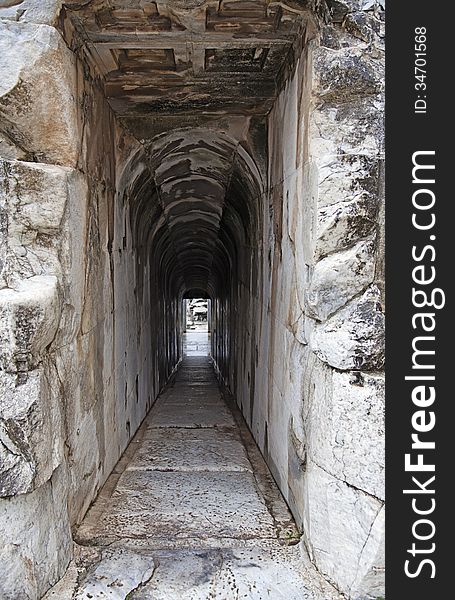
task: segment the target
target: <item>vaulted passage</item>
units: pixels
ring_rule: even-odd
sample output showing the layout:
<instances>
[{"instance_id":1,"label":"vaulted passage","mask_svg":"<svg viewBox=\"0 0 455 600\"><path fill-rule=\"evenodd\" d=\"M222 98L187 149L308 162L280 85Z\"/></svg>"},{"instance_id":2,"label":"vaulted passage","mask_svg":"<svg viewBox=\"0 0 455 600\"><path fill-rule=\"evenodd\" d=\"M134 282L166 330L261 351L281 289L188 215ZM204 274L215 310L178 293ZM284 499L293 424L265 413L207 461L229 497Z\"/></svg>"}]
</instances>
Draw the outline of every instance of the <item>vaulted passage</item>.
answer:
<instances>
[{"instance_id":1,"label":"vaulted passage","mask_svg":"<svg viewBox=\"0 0 455 600\"><path fill-rule=\"evenodd\" d=\"M95 597L184 599L280 598L327 600L344 597L360 600L383 597L383 325L382 106L384 12L380 2L305 0L68 0L0 2L0 532L0 562L5 565L0 594L5 600L74 599ZM203 356L186 332L185 302L198 297L209 302L209 356Z\"/></svg>"}]
</instances>

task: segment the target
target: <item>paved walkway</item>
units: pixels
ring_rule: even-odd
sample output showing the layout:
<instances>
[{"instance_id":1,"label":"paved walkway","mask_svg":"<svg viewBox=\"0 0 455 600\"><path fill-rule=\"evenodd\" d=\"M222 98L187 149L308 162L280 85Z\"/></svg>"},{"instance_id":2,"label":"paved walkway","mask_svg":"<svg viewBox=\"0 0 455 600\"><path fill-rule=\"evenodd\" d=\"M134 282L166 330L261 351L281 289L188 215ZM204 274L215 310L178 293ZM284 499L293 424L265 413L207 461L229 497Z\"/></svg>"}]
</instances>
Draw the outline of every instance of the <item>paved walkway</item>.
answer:
<instances>
[{"instance_id":1,"label":"paved walkway","mask_svg":"<svg viewBox=\"0 0 455 600\"><path fill-rule=\"evenodd\" d=\"M183 354L190 356L206 356L209 354L210 340L210 334L206 331L191 331L189 332L183 333Z\"/></svg>"},{"instance_id":2,"label":"paved walkway","mask_svg":"<svg viewBox=\"0 0 455 600\"><path fill-rule=\"evenodd\" d=\"M140 600L235 600L240 599L333 600L339 597L315 572L298 545L298 533L289 512L236 408L222 399L208 356L187 356L173 381L160 396L76 533L75 558L63 580L47 594L46 600L79 600L93 598Z\"/></svg>"}]
</instances>

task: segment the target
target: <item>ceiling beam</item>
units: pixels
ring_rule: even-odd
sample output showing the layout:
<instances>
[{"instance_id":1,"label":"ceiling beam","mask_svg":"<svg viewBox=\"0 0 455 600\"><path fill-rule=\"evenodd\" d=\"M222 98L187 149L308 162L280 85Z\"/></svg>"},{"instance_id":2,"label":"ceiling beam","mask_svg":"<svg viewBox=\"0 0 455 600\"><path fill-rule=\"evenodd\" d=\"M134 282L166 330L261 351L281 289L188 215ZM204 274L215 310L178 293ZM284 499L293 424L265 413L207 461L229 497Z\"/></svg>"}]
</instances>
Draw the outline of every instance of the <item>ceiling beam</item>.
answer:
<instances>
[{"instance_id":1,"label":"ceiling beam","mask_svg":"<svg viewBox=\"0 0 455 600\"><path fill-rule=\"evenodd\" d=\"M89 41L97 45L106 46L110 48L135 49L145 48L150 49L165 49L179 46L185 47L188 42L208 48L239 48L283 46L292 44L294 36L251 34L236 35L227 33L215 34L208 33L201 35L190 34L185 32L177 32L173 33L162 32L139 34L135 31L130 33L102 33L88 32Z\"/></svg>"}]
</instances>

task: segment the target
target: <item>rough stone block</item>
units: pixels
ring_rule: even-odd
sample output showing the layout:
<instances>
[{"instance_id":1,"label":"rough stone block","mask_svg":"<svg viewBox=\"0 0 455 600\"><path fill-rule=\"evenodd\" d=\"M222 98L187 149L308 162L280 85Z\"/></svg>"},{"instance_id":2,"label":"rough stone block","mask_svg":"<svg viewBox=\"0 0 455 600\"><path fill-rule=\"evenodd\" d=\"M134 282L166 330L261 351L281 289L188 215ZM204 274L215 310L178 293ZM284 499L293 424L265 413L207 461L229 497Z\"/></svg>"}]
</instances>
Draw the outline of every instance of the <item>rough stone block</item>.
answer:
<instances>
[{"instance_id":1,"label":"rough stone block","mask_svg":"<svg viewBox=\"0 0 455 600\"><path fill-rule=\"evenodd\" d=\"M90 571L74 596L75 600L85 600L89 598L109 598L113 600L124 600L129 597L131 592L144 585L152 576L157 566L152 557L119 548L117 551L105 552L100 561Z\"/></svg>"},{"instance_id":2,"label":"rough stone block","mask_svg":"<svg viewBox=\"0 0 455 600\"><path fill-rule=\"evenodd\" d=\"M370 236L376 227L376 218L378 210L378 200L366 194L362 194L354 198L345 201L341 200L333 205L318 208L317 227L314 239L314 261L319 260L330 253L344 250L361 239Z\"/></svg>"},{"instance_id":3,"label":"rough stone block","mask_svg":"<svg viewBox=\"0 0 455 600\"><path fill-rule=\"evenodd\" d=\"M58 468L51 480L30 494L21 495L8 499L0 499L0 530L2 534L2 543L0 547L0 564L9 566L2 570L0 581L0 597L4 600L39 600L49 588L63 575L72 555L72 542L67 510L66 481L64 472Z\"/></svg>"},{"instance_id":4,"label":"rough stone block","mask_svg":"<svg viewBox=\"0 0 455 600\"><path fill-rule=\"evenodd\" d=\"M384 365L384 316L381 303L380 292L377 286L370 286L365 293L352 301L326 321L315 325L311 334L310 344L314 352L319 358L333 367L342 370L356 369L363 370L381 370Z\"/></svg>"},{"instance_id":5,"label":"rough stone block","mask_svg":"<svg viewBox=\"0 0 455 600\"><path fill-rule=\"evenodd\" d=\"M381 559L383 544L383 503L339 480L309 461L305 478L306 498L306 509L304 517L304 534L310 553L320 572L330 580L349 597L358 599L368 597L352 593L360 590L363 582L368 577L370 588L375 587L379 596L383 596L383 573L384 565Z\"/></svg>"},{"instance_id":6,"label":"rough stone block","mask_svg":"<svg viewBox=\"0 0 455 600\"><path fill-rule=\"evenodd\" d=\"M381 500L384 498L384 376L361 373L342 373L334 370L317 361L311 370L314 388L304 420L303 429L305 436L303 441L306 445L307 454L312 461L337 478Z\"/></svg>"},{"instance_id":7,"label":"rough stone block","mask_svg":"<svg viewBox=\"0 0 455 600\"><path fill-rule=\"evenodd\" d=\"M355 296L364 290L373 280L375 259L374 255L375 245L371 237L370 239L362 241L345 251L333 254L323 259L316 264L308 287L306 291L306 301L305 306L308 315L320 321L324 321L333 314Z\"/></svg>"},{"instance_id":8,"label":"rough stone block","mask_svg":"<svg viewBox=\"0 0 455 600\"><path fill-rule=\"evenodd\" d=\"M57 278L53 276L36 276L20 282L16 289L4 288L0 292L0 367L10 373L25 372L36 367L42 358L45 350L51 343L55 336L58 327L60 316L60 305Z\"/></svg>"},{"instance_id":9,"label":"rough stone block","mask_svg":"<svg viewBox=\"0 0 455 600\"><path fill-rule=\"evenodd\" d=\"M1 200L15 209L13 219L17 224L17 228L21 227L21 234L27 229L44 234L54 234L59 231L60 226L66 205L67 195L68 177L73 169L54 165L17 161L1 161L0 184L0 191L8 197Z\"/></svg>"},{"instance_id":10,"label":"rough stone block","mask_svg":"<svg viewBox=\"0 0 455 600\"><path fill-rule=\"evenodd\" d=\"M383 65L381 61L377 61L370 57L363 47L352 47L335 50L320 46L313 51L313 85L312 92L318 102L326 104L335 104L348 101L359 97L363 98L376 95L382 90L383 82Z\"/></svg>"},{"instance_id":11,"label":"rough stone block","mask_svg":"<svg viewBox=\"0 0 455 600\"><path fill-rule=\"evenodd\" d=\"M6 20L0 22L0 132L10 146L19 148L30 160L75 166L80 146L80 137L76 91L76 83L75 60L57 30L50 26L15 22Z\"/></svg>"},{"instance_id":12,"label":"rough stone block","mask_svg":"<svg viewBox=\"0 0 455 600\"><path fill-rule=\"evenodd\" d=\"M54 470L63 461L63 439L62 422L57 392L59 383L55 371L49 369L47 373L41 368L27 374L26 382L18 385L15 376L0 372L0 393L2 400L0 407L0 497L27 493L37 488L50 478Z\"/></svg>"},{"instance_id":13,"label":"rough stone block","mask_svg":"<svg viewBox=\"0 0 455 600\"><path fill-rule=\"evenodd\" d=\"M62 237L69 188L75 172L71 169L52 165L14 161L0 161L0 238L2 242L0 250L0 287L14 287L17 281L37 275L51 274L56 275L61 271L59 260L60 241ZM81 197L73 200L80 203Z\"/></svg>"},{"instance_id":14,"label":"rough stone block","mask_svg":"<svg viewBox=\"0 0 455 600\"><path fill-rule=\"evenodd\" d=\"M322 208L342 201L346 202L362 196L374 199L378 196L378 174L379 168L377 156L370 156L366 154L359 154L347 153L345 154L327 155L319 157L317 161L319 174L318 191L318 206Z\"/></svg>"},{"instance_id":15,"label":"rough stone block","mask_svg":"<svg viewBox=\"0 0 455 600\"><path fill-rule=\"evenodd\" d=\"M351 598L354 600L363 600L366 598L373 598L376 600L384 596L385 549L384 537L385 525L385 504L378 514L371 528L369 536L361 555L358 568L355 579L351 587Z\"/></svg>"},{"instance_id":16,"label":"rough stone block","mask_svg":"<svg viewBox=\"0 0 455 600\"><path fill-rule=\"evenodd\" d=\"M310 112L310 144L312 157L320 164L329 164L334 161L337 156L350 155L369 156L374 157L383 151L383 140L384 136L383 123L383 97L377 96L367 99L361 97L339 105L319 106Z\"/></svg>"},{"instance_id":17,"label":"rough stone block","mask_svg":"<svg viewBox=\"0 0 455 600\"><path fill-rule=\"evenodd\" d=\"M145 432L147 436L128 467L129 470L170 470L186 472L191 471L251 471L251 466L240 441L235 434L226 429L220 432L218 428L208 428L190 429L186 427L181 429L177 428L149 429Z\"/></svg>"},{"instance_id":18,"label":"rough stone block","mask_svg":"<svg viewBox=\"0 0 455 600\"><path fill-rule=\"evenodd\" d=\"M54 25L56 21L64 0L3 0L0 4L0 18L15 21L40 24Z\"/></svg>"}]
</instances>

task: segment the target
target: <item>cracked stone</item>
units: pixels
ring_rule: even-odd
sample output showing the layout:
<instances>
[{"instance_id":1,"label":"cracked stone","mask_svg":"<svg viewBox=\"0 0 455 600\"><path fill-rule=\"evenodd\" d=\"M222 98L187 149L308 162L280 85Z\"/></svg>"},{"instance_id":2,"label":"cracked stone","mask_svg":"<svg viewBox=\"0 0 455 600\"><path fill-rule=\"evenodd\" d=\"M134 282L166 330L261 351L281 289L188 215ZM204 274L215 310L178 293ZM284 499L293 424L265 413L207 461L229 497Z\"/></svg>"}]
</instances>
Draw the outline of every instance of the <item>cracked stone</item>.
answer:
<instances>
[{"instance_id":1,"label":"cracked stone","mask_svg":"<svg viewBox=\"0 0 455 600\"><path fill-rule=\"evenodd\" d=\"M156 568L153 558L125 550L105 551L100 561L90 571L81 583L74 597L75 600L86 600L90 598L97 599L124 600L131 597L132 592L150 580Z\"/></svg>"},{"instance_id":2,"label":"cracked stone","mask_svg":"<svg viewBox=\"0 0 455 600\"><path fill-rule=\"evenodd\" d=\"M362 241L345 251L333 254L319 261L315 266L306 293L306 307L308 315L322 322L332 315L352 298L361 292L373 281L375 260L374 252L375 248L374 241L371 239Z\"/></svg>"},{"instance_id":3,"label":"cracked stone","mask_svg":"<svg viewBox=\"0 0 455 600\"><path fill-rule=\"evenodd\" d=\"M304 520L304 535L312 557L316 562L321 573L344 589L349 596L360 600L363 596L357 594L365 578L370 579L370 584L381 586L384 564L380 562L383 542L383 530L381 526L383 515L383 503L363 492L354 488L323 470L310 460L308 464L305 482L307 509Z\"/></svg>"},{"instance_id":4,"label":"cracked stone","mask_svg":"<svg viewBox=\"0 0 455 600\"><path fill-rule=\"evenodd\" d=\"M316 355L322 360L335 368L343 370L355 369L368 370L381 370L384 365L384 316L382 308L380 291L376 286L372 286L358 298L353 300L345 307L340 310L325 322L314 326L311 336L311 345Z\"/></svg>"}]
</instances>

